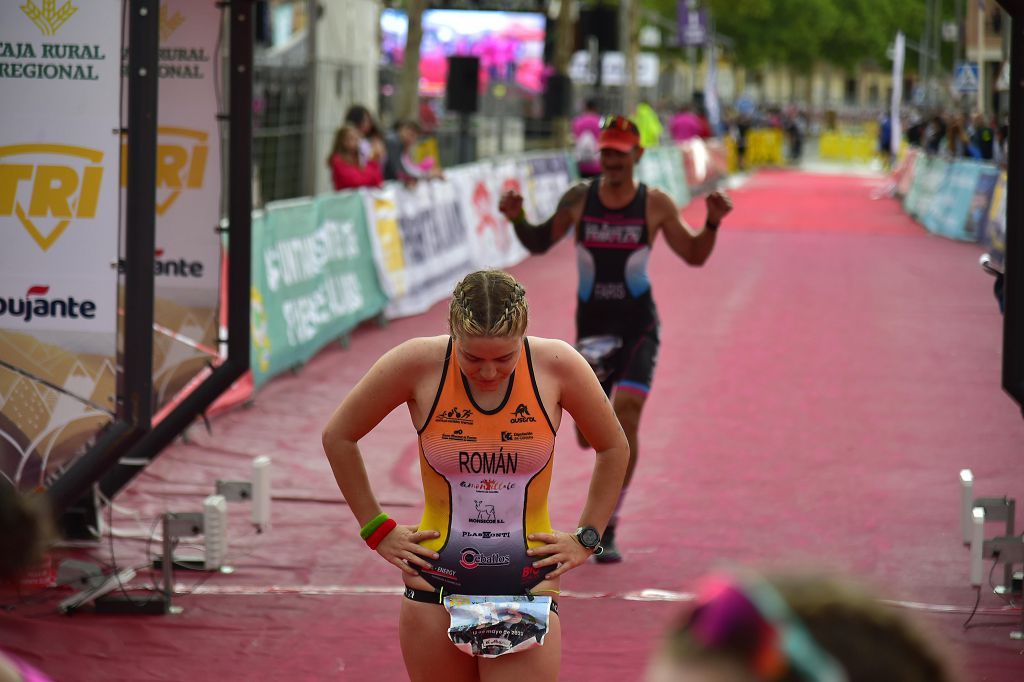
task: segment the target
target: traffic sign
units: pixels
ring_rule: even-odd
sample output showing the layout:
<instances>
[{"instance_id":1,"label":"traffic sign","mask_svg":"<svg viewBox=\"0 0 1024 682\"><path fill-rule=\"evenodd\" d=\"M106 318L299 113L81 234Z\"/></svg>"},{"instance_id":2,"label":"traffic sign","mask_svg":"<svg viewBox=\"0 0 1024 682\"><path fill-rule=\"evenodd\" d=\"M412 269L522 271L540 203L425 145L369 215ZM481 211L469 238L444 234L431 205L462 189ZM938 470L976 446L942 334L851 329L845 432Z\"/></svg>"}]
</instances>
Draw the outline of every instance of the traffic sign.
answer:
<instances>
[{"instance_id":1,"label":"traffic sign","mask_svg":"<svg viewBox=\"0 0 1024 682\"><path fill-rule=\"evenodd\" d=\"M954 87L958 92L963 93L977 92L979 80L978 68L977 63L965 62L956 65L954 73Z\"/></svg>"}]
</instances>

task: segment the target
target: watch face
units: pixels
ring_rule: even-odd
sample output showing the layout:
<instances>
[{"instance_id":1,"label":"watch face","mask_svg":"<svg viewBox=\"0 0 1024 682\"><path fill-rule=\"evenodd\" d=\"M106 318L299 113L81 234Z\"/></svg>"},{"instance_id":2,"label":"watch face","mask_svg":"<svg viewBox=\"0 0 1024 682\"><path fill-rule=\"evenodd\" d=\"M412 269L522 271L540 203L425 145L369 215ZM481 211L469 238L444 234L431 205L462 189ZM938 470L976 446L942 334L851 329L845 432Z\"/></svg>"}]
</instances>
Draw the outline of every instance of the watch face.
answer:
<instances>
[{"instance_id":1,"label":"watch face","mask_svg":"<svg viewBox=\"0 0 1024 682\"><path fill-rule=\"evenodd\" d=\"M593 548L597 546L600 541L600 537L596 530L597 529L587 527L580 530L579 535L580 542L584 547Z\"/></svg>"}]
</instances>

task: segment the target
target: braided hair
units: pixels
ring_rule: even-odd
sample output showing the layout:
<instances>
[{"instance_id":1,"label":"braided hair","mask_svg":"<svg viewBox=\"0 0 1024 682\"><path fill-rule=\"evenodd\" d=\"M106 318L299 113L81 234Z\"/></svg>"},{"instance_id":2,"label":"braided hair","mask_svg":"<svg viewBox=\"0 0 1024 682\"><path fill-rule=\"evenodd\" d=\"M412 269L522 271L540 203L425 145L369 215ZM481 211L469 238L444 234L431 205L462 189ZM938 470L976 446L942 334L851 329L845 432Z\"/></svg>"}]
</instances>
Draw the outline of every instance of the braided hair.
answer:
<instances>
[{"instance_id":1,"label":"braided hair","mask_svg":"<svg viewBox=\"0 0 1024 682\"><path fill-rule=\"evenodd\" d=\"M456 337L520 337L525 335L528 321L528 307L525 290L511 275L502 270L480 270L468 275L456 285L451 299L448 322L451 334Z\"/></svg>"}]
</instances>

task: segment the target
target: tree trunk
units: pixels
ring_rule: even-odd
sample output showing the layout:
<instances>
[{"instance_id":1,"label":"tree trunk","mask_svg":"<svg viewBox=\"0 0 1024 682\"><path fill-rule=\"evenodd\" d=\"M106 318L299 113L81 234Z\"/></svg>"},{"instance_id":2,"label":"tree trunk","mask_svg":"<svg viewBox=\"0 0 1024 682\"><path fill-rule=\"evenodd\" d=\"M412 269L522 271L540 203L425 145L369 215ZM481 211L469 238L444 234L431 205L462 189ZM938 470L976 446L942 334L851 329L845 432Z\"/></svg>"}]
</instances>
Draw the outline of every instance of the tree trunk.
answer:
<instances>
[{"instance_id":1,"label":"tree trunk","mask_svg":"<svg viewBox=\"0 0 1024 682\"><path fill-rule=\"evenodd\" d=\"M636 77L637 57L639 50L639 6L640 0L620 0L620 20L621 24L620 35L620 48L624 54L624 65L623 106L622 113L628 116L634 111L638 103L638 86Z\"/></svg>"},{"instance_id":2,"label":"tree trunk","mask_svg":"<svg viewBox=\"0 0 1024 682\"><path fill-rule=\"evenodd\" d=\"M556 33L554 41L554 53L552 57L552 65L556 74L567 77L572 54L573 42L573 8L576 0L561 0L556 25ZM568 147L572 144L570 132L570 118L565 115L552 119L552 141L555 147L560 148Z\"/></svg>"},{"instance_id":3,"label":"tree trunk","mask_svg":"<svg viewBox=\"0 0 1024 682\"><path fill-rule=\"evenodd\" d=\"M427 6L427 0L407 0L408 27L407 38L404 55L404 60L397 92L397 102L395 112L398 119L416 119L418 114L419 54L423 31L422 26L422 16Z\"/></svg>"}]
</instances>

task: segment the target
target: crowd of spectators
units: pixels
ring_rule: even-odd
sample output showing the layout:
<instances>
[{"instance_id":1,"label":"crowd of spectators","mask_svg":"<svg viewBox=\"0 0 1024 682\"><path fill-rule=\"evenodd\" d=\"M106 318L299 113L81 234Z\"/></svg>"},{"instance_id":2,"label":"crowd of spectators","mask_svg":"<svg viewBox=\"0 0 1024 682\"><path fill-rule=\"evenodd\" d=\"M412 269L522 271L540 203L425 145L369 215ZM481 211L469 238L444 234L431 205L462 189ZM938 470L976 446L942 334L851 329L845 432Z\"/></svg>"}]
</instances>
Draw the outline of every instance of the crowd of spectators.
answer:
<instances>
[{"instance_id":1,"label":"crowd of spectators","mask_svg":"<svg viewBox=\"0 0 1024 682\"><path fill-rule=\"evenodd\" d=\"M443 177L440 167L434 157L418 158L418 145L424 132L429 133L419 121L411 119L399 119L387 133L383 133L373 115L367 107L357 104L350 107L336 133L327 161L334 189L341 190L365 187L380 187L386 180L397 180L411 187L421 180ZM420 118L436 125L436 118L427 117L421 107Z\"/></svg>"}]
</instances>

